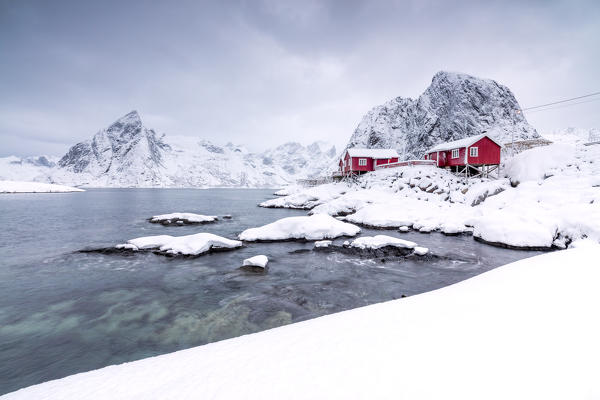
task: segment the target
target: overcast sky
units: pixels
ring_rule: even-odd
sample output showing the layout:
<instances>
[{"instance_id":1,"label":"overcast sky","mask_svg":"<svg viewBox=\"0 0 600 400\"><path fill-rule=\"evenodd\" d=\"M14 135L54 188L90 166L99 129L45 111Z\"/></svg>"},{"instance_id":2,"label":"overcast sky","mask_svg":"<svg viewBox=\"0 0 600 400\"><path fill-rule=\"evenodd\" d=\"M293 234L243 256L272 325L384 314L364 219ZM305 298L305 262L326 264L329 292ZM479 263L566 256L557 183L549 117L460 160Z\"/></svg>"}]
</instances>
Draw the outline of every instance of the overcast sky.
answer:
<instances>
[{"instance_id":1,"label":"overcast sky","mask_svg":"<svg viewBox=\"0 0 600 400\"><path fill-rule=\"evenodd\" d=\"M44 154L61 155L74 143L90 138L94 133L133 109L138 110L147 126L162 133L196 136L222 144L230 141L257 150L292 140L308 143L320 139L343 145L367 110L397 96L416 98L429 84L434 73L440 70L458 71L496 80L511 88L523 108L600 90L600 1L362 1L164 1L0 0L0 156ZM568 126L600 127L600 101L525 115L540 132Z\"/></svg>"}]
</instances>

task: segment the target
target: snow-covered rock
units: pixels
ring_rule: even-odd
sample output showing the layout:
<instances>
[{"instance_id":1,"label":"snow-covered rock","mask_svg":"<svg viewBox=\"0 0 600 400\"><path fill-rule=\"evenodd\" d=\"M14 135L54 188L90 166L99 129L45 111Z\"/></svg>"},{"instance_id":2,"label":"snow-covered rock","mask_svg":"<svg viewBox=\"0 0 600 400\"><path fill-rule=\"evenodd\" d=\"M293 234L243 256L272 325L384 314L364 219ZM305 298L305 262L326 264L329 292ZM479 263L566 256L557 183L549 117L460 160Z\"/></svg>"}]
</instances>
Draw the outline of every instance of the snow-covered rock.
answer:
<instances>
[{"instance_id":1,"label":"snow-covered rock","mask_svg":"<svg viewBox=\"0 0 600 400\"><path fill-rule=\"evenodd\" d=\"M360 237L356 239L351 242L350 246L361 249L377 249L390 246L390 247L394 247L410 249L414 249L417 245L416 243L386 235L378 235L374 236L368 236Z\"/></svg>"},{"instance_id":2,"label":"snow-covered rock","mask_svg":"<svg viewBox=\"0 0 600 400\"><path fill-rule=\"evenodd\" d=\"M242 242L225 238L220 236L208 233L197 233L197 234L174 237L169 235L162 235L142 237L129 240L124 244L117 245L116 248L121 249L138 251L139 250L156 250L167 255L200 255L212 251L233 249L243 246Z\"/></svg>"},{"instance_id":3,"label":"snow-covered rock","mask_svg":"<svg viewBox=\"0 0 600 400\"><path fill-rule=\"evenodd\" d=\"M321 240L323 241L318 241L314 243L315 248L327 248L331 246L333 242L330 240Z\"/></svg>"},{"instance_id":4,"label":"snow-covered rock","mask_svg":"<svg viewBox=\"0 0 600 400\"><path fill-rule=\"evenodd\" d=\"M517 140L539 138L538 133L526 120L519 105L510 89L492 80L482 79L464 74L441 71L434 76L431 84L417 100L398 97L380 106L375 107L365 115L350 139L347 147L380 148L392 148L397 150L403 159L421 159L426 150L439 143L451 141L485 133L489 134L501 143L510 141L512 134Z\"/></svg>"},{"instance_id":5,"label":"snow-covered rock","mask_svg":"<svg viewBox=\"0 0 600 400\"><path fill-rule=\"evenodd\" d=\"M261 241L294 240L300 239L309 240L316 240L331 239L342 236L355 236L360 232L360 228L354 225L340 221L330 216L322 214L309 216L287 217L261 227L248 229L242 232L239 236L239 240L250 241Z\"/></svg>"},{"instance_id":6,"label":"snow-covered rock","mask_svg":"<svg viewBox=\"0 0 600 400\"><path fill-rule=\"evenodd\" d=\"M53 193L76 192L83 192L84 190L77 188L62 185L34 182L12 181L6 181L0 180L0 193Z\"/></svg>"},{"instance_id":7,"label":"snow-covered rock","mask_svg":"<svg viewBox=\"0 0 600 400\"><path fill-rule=\"evenodd\" d=\"M414 253L417 255L421 256L425 255L429 253L429 249L425 247L422 247L418 246L414 248Z\"/></svg>"},{"instance_id":8,"label":"snow-covered rock","mask_svg":"<svg viewBox=\"0 0 600 400\"><path fill-rule=\"evenodd\" d=\"M258 267L263 269L267 267L268 261L269 261L267 256L263 255L258 255L243 260L243 266L252 267Z\"/></svg>"},{"instance_id":9,"label":"snow-covered rock","mask_svg":"<svg viewBox=\"0 0 600 400\"><path fill-rule=\"evenodd\" d=\"M150 222L155 223L159 223L165 225L178 225L197 224L201 224L215 222L218 220L218 217L192 213L185 213L178 212L174 213L164 214L153 216L149 219Z\"/></svg>"},{"instance_id":10,"label":"snow-covered rock","mask_svg":"<svg viewBox=\"0 0 600 400\"><path fill-rule=\"evenodd\" d=\"M539 181L555 174L557 169L575 163L575 147L564 144L552 144L552 145L530 149L523 152L515 156L507 162L505 172L513 184L517 184L526 181Z\"/></svg>"},{"instance_id":11,"label":"snow-covered rock","mask_svg":"<svg viewBox=\"0 0 600 400\"><path fill-rule=\"evenodd\" d=\"M599 397L600 385L598 374L600 320L595 318L600 301L598 260L600 249L596 244L576 249L554 252L512 263L459 283L432 292L351 310L173 353L108 367L29 387L5 396L3 400L39 399L54 400L160 398L184 400L202 398L236 399L283 399L330 398L342 399L379 398L476 400L483 399L508 399L581 400Z\"/></svg>"}]
</instances>

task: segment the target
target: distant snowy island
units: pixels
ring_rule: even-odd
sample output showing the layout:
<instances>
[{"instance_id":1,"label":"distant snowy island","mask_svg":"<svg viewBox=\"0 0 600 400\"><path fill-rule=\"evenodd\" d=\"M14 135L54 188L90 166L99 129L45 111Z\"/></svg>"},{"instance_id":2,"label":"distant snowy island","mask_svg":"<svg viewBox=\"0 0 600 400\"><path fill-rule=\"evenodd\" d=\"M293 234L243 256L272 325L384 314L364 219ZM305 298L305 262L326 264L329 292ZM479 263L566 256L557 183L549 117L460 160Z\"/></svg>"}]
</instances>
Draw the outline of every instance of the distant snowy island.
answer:
<instances>
[{"instance_id":1,"label":"distant snowy island","mask_svg":"<svg viewBox=\"0 0 600 400\"><path fill-rule=\"evenodd\" d=\"M55 193L78 192L83 192L83 189L76 188L62 185L34 182L12 181L0 180L0 193Z\"/></svg>"}]
</instances>

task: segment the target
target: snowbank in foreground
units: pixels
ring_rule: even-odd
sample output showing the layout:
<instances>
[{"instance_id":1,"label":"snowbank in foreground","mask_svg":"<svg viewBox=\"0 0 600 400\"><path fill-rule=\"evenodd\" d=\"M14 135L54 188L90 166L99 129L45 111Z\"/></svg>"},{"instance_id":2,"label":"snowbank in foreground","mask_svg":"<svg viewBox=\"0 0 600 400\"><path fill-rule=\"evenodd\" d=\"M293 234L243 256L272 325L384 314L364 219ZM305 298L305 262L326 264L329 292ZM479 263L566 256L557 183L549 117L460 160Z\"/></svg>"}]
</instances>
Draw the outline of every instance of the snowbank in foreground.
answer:
<instances>
[{"instance_id":1,"label":"snowbank in foreground","mask_svg":"<svg viewBox=\"0 0 600 400\"><path fill-rule=\"evenodd\" d=\"M155 249L166 254L199 255L213 250L234 249L242 246L242 242L225 238L220 236L208 233L200 233L196 234L176 237L168 235L159 235L155 236L141 237L129 240L124 244L117 245L117 249L126 249L135 251L142 250L150 250Z\"/></svg>"},{"instance_id":2,"label":"snowbank in foreground","mask_svg":"<svg viewBox=\"0 0 600 400\"><path fill-rule=\"evenodd\" d=\"M550 253L513 263L437 291L348 311L178 352L80 374L34 386L7 395L2 399L11 400L41 398L52 400L161 398L166 399L304 399L308 398L379 399L569 399L573 400L598 398L600 394L599 367L597 361L600 357L600 320L595 317L600 299L600 269L596 262L600 255L600 246L592 245L575 249Z\"/></svg>"},{"instance_id":3,"label":"snowbank in foreground","mask_svg":"<svg viewBox=\"0 0 600 400\"><path fill-rule=\"evenodd\" d=\"M355 236L360 232L360 228L354 225L340 221L330 216L323 214L318 214L311 216L287 217L261 227L248 229L242 232L239 236L239 240L250 241L262 241L299 239L312 240L316 240L331 239L342 236Z\"/></svg>"},{"instance_id":4,"label":"snowbank in foreground","mask_svg":"<svg viewBox=\"0 0 600 400\"><path fill-rule=\"evenodd\" d=\"M53 193L76 192L83 192L84 190L68 186L35 182L15 181L0 180L0 193Z\"/></svg>"}]
</instances>

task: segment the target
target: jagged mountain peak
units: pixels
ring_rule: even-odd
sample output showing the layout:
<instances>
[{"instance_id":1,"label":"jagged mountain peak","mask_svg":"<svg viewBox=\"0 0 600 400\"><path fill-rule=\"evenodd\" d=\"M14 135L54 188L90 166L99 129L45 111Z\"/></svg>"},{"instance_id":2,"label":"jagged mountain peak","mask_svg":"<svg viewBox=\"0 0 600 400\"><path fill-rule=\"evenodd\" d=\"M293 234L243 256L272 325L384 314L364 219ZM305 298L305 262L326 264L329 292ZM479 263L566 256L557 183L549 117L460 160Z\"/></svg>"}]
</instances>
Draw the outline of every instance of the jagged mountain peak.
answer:
<instances>
[{"instance_id":1,"label":"jagged mountain peak","mask_svg":"<svg viewBox=\"0 0 600 400\"><path fill-rule=\"evenodd\" d=\"M352 136L347 147L394 148L405 158L421 158L426 150L438 143L455 140L488 132L501 142L505 142L513 135L519 139L538 138L539 134L527 122L516 99L510 89L490 79L483 79L457 72L441 71L435 74L429 87L416 100L398 97L374 108L365 115Z\"/></svg>"}]
</instances>

